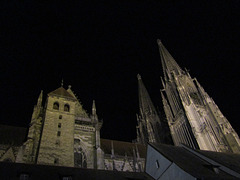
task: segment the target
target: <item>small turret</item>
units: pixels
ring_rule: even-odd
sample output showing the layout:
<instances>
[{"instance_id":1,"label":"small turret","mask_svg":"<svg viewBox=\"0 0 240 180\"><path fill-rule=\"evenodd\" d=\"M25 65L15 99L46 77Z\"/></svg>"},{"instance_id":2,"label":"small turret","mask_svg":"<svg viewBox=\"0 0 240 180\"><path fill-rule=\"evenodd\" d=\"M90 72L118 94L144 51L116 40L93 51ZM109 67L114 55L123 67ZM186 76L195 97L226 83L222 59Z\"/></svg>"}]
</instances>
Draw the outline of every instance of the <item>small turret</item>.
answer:
<instances>
[{"instance_id":1,"label":"small turret","mask_svg":"<svg viewBox=\"0 0 240 180\"><path fill-rule=\"evenodd\" d=\"M111 157L114 158L114 150L113 141L111 141Z\"/></svg>"},{"instance_id":2,"label":"small turret","mask_svg":"<svg viewBox=\"0 0 240 180\"><path fill-rule=\"evenodd\" d=\"M98 120L98 115L97 117L96 109L95 100L93 100L92 109L92 119L96 121Z\"/></svg>"},{"instance_id":3,"label":"small turret","mask_svg":"<svg viewBox=\"0 0 240 180\"><path fill-rule=\"evenodd\" d=\"M92 115L95 116L96 114L96 109L95 100L93 100L92 109Z\"/></svg>"}]
</instances>

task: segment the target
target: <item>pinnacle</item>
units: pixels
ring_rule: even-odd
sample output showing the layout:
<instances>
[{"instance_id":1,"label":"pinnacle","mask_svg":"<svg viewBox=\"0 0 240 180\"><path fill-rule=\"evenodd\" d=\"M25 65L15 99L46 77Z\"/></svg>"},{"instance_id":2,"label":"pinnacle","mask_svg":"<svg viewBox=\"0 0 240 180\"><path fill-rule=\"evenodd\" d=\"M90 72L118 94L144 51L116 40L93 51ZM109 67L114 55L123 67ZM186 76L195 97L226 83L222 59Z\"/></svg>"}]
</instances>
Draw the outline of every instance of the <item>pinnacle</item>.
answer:
<instances>
[{"instance_id":1,"label":"pinnacle","mask_svg":"<svg viewBox=\"0 0 240 180\"><path fill-rule=\"evenodd\" d=\"M61 82L61 87L63 87L63 78Z\"/></svg>"},{"instance_id":2,"label":"pinnacle","mask_svg":"<svg viewBox=\"0 0 240 180\"><path fill-rule=\"evenodd\" d=\"M140 74L137 74L138 81L139 80L141 80L141 78Z\"/></svg>"},{"instance_id":3,"label":"pinnacle","mask_svg":"<svg viewBox=\"0 0 240 180\"><path fill-rule=\"evenodd\" d=\"M162 43L160 39L157 39L158 46L159 45L163 44Z\"/></svg>"}]
</instances>

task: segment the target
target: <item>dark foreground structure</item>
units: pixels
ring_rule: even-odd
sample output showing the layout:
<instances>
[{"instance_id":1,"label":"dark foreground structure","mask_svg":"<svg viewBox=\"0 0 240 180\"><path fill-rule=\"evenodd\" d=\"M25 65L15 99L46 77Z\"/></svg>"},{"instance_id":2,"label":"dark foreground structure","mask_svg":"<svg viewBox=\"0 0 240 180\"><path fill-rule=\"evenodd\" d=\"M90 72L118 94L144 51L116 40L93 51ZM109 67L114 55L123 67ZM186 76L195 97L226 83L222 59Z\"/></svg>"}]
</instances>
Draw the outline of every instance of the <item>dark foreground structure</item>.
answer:
<instances>
[{"instance_id":1,"label":"dark foreground structure","mask_svg":"<svg viewBox=\"0 0 240 180\"><path fill-rule=\"evenodd\" d=\"M0 162L0 179L3 180L146 180L153 179L146 174L147 173L126 172L112 171L102 170L88 169L78 168L64 167L56 166L38 165L28 164L16 163Z\"/></svg>"},{"instance_id":2,"label":"dark foreground structure","mask_svg":"<svg viewBox=\"0 0 240 180\"><path fill-rule=\"evenodd\" d=\"M210 179L240 179L240 154L226 153L216 152L200 150L195 150L187 146L183 145L177 147L168 145L158 144L152 144L148 145L146 163L146 168L145 172L153 178L157 180L170 180L175 179L179 180Z\"/></svg>"},{"instance_id":3,"label":"dark foreground structure","mask_svg":"<svg viewBox=\"0 0 240 180\"><path fill-rule=\"evenodd\" d=\"M146 168L144 172L125 172L113 170L114 171L105 170L69 167L57 166L30 164L7 162L0 162L0 180L77 180L149 180L153 179L158 180L197 180L202 179L206 180L213 179L240 179L240 154L216 152L200 150L195 150L187 146L183 145L177 147L175 146L160 144L152 144L148 144L146 162L145 166Z\"/></svg>"}]
</instances>

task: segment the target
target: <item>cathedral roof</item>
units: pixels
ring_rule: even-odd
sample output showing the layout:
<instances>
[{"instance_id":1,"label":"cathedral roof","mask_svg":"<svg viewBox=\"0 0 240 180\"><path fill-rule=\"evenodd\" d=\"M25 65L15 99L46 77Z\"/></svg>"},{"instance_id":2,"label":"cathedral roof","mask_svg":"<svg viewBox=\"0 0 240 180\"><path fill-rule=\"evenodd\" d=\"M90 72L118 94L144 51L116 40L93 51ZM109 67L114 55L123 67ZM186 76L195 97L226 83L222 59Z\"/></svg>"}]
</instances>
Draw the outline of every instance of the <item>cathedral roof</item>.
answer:
<instances>
[{"instance_id":1,"label":"cathedral roof","mask_svg":"<svg viewBox=\"0 0 240 180\"><path fill-rule=\"evenodd\" d=\"M203 177L207 179L236 179L231 175L226 172L233 171L239 175L240 171L240 154L226 153L219 152L215 152L200 150L194 150L184 145L179 146L175 146L160 144L151 143L150 145L165 157L169 160L174 163L186 172L196 177ZM219 172L216 173L213 168L215 167L219 168ZM225 169L231 169L230 170Z\"/></svg>"},{"instance_id":2,"label":"cathedral roof","mask_svg":"<svg viewBox=\"0 0 240 180\"><path fill-rule=\"evenodd\" d=\"M145 158L146 156L146 146L139 144L127 142L113 140L105 139L101 139L101 147L105 154L111 154L112 145L113 143L114 153L115 155L119 155L123 156L127 155L128 156L133 156L133 148L136 152L136 145L139 152L139 154L141 158Z\"/></svg>"},{"instance_id":3,"label":"cathedral roof","mask_svg":"<svg viewBox=\"0 0 240 180\"><path fill-rule=\"evenodd\" d=\"M52 95L64 97L75 99L75 97L74 97L66 90L62 87L59 88L49 93L48 95Z\"/></svg>"},{"instance_id":4,"label":"cathedral roof","mask_svg":"<svg viewBox=\"0 0 240 180\"><path fill-rule=\"evenodd\" d=\"M9 144L18 146L23 144L27 135L27 128L11 126L4 125L0 125L0 144Z\"/></svg>"},{"instance_id":5,"label":"cathedral roof","mask_svg":"<svg viewBox=\"0 0 240 180\"><path fill-rule=\"evenodd\" d=\"M198 150L194 150L196 151L200 154L213 160L239 173L240 173L240 154L234 153L215 152L211 151Z\"/></svg>"}]
</instances>

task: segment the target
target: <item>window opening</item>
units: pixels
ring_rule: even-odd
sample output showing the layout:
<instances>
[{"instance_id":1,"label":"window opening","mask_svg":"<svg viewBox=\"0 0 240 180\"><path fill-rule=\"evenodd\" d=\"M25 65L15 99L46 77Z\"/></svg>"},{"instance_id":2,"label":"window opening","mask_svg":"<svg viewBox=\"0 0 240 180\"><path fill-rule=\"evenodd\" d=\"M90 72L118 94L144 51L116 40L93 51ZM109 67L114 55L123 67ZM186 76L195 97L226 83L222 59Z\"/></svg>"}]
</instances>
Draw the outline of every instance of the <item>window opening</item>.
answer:
<instances>
[{"instance_id":1,"label":"window opening","mask_svg":"<svg viewBox=\"0 0 240 180\"><path fill-rule=\"evenodd\" d=\"M78 139L74 139L74 166L77 167L83 168L87 168L87 157L85 153L80 144L80 140Z\"/></svg>"},{"instance_id":2,"label":"window opening","mask_svg":"<svg viewBox=\"0 0 240 180\"><path fill-rule=\"evenodd\" d=\"M53 109L58 110L59 110L59 103L57 102L56 101L53 105Z\"/></svg>"},{"instance_id":3,"label":"window opening","mask_svg":"<svg viewBox=\"0 0 240 180\"><path fill-rule=\"evenodd\" d=\"M159 162L160 161L156 160L156 168L158 169L160 166Z\"/></svg>"},{"instance_id":4,"label":"window opening","mask_svg":"<svg viewBox=\"0 0 240 180\"><path fill-rule=\"evenodd\" d=\"M54 164L59 164L59 159L57 158L54 159Z\"/></svg>"},{"instance_id":5,"label":"window opening","mask_svg":"<svg viewBox=\"0 0 240 180\"><path fill-rule=\"evenodd\" d=\"M70 110L70 106L67 104L65 104L64 107L64 111L69 112Z\"/></svg>"}]
</instances>

